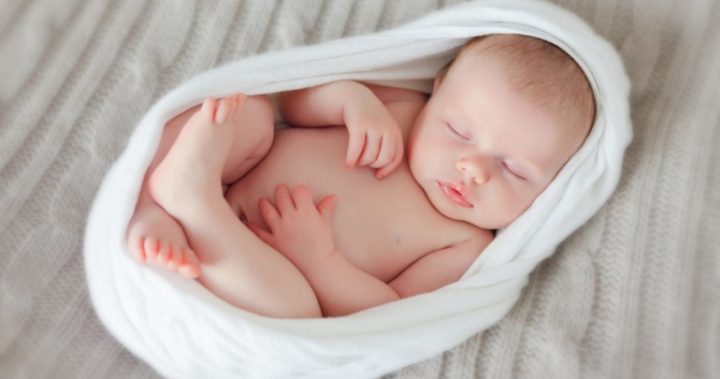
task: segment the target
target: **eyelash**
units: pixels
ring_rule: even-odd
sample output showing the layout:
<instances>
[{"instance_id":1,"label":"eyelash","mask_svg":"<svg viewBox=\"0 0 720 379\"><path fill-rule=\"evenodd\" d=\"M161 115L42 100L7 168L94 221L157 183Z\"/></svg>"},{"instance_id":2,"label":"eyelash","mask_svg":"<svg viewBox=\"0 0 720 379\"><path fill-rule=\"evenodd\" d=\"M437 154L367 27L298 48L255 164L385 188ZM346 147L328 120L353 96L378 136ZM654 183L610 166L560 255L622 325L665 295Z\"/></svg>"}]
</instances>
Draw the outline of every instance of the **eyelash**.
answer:
<instances>
[{"instance_id":1,"label":"eyelash","mask_svg":"<svg viewBox=\"0 0 720 379\"><path fill-rule=\"evenodd\" d=\"M512 170L506 162L502 162L502 167L512 175L521 180L526 180L526 178L518 174Z\"/></svg>"},{"instance_id":2,"label":"eyelash","mask_svg":"<svg viewBox=\"0 0 720 379\"><path fill-rule=\"evenodd\" d=\"M466 141L470 139L466 137L455 130L450 124L446 123L446 128L456 137ZM502 162L502 165L505 170L518 179L522 180L526 180L526 178L518 174L512 170L506 162Z\"/></svg>"},{"instance_id":3,"label":"eyelash","mask_svg":"<svg viewBox=\"0 0 720 379\"><path fill-rule=\"evenodd\" d=\"M445 124L448 130L455 136L461 139L466 141L470 139L469 138L461 134L450 125L450 124L447 123Z\"/></svg>"}]
</instances>

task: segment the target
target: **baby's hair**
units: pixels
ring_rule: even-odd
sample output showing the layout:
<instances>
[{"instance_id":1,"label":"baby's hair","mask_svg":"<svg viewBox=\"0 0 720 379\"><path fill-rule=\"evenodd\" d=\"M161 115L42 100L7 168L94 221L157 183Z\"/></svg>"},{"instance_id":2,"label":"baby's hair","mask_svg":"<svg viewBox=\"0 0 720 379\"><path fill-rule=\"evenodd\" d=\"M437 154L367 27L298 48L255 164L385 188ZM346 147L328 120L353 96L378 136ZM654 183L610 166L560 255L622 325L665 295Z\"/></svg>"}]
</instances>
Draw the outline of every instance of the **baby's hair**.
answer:
<instances>
[{"instance_id":1,"label":"baby's hair","mask_svg":"<svg viewBox=\"0 0 720 379\"><path fill-rule=\"evenodd\" d=\"M573 58L560 48L550 42L529 36L510 34L495 34L473 38L466 43L454 60L440 71L441 79L459 57L470 54L475 55L480 52L486 52L496 54L506 62L505 68L514 87L539 104L553 107L568 119L576 121L574 131L583 133L583 137L587 135L594 121L595 115L595 103L593 93L589 82L583 71Z\"/></svg>"}]
</instances>

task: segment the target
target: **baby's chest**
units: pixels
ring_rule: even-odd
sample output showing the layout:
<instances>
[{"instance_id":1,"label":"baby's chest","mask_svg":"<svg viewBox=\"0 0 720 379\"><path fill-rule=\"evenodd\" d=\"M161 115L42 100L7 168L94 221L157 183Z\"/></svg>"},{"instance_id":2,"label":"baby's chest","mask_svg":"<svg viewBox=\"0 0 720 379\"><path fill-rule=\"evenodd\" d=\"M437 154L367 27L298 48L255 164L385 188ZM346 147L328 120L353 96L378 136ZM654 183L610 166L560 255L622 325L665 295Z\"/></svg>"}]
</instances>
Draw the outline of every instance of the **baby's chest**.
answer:
<instances>
[{"instance_id":1,"label":"baby's chest","mask_svg":"<svg viewBox=\"0 0 720 379\"><path fill-rule=\"evenodd\" d=\"M426 198L424 192L414 180L405 161L388 177L380 181L374 177L372 169L362 167L348 168L344 166L344 158L347 146L347 133L344 128L304 130L293 129L278 133L273 148L269 154L244 180L246 202L252 204L261 196L270 196L275 185L282 183L290 185L304 184L312 190L316 202L331 193L339 198L331 219L335 246L349 261L365 271L385 281L391 279L426 253L436 250L463 239L470 235L474 229L467 224L447 219L436 211ZM252 220L257 217L251 209L247 217Z\"/></svg>"},{"instance_id":2,"label":"baby's chest","mask_svg":"<svg viewBox=\"0 0 720 379\"><path fill-rule=\"evenodd\" d=\"M384 281L390 280L424 255L469 237L472 229L469 225L448 219L438 213L427 200L424 194L407 172L407 168L403 164L391 177L364 187L354 186L338 188L339 198L332 221L336 246L345 257L363 270ZM341 203L342 196L347 200Z\"/></svg>"}]
</instances>

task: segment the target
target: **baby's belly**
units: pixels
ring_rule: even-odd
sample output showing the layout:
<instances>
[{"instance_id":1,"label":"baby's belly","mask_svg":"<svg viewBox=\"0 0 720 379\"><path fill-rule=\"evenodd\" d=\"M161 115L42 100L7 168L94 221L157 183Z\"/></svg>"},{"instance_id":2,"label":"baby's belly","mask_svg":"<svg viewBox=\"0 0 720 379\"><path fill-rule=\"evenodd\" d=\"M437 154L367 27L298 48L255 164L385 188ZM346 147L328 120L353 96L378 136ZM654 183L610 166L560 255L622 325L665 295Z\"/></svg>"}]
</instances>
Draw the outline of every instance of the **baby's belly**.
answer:
<instances>
[{"instance_id":1,"label":"baby's belly","mask_svg":"<svg viewBox=\"0 0 720 379\"><path fill-rule=\"evenodd\" d=\"M437 212L427 200L423 191L414 180L405 161L389 176L382 180L374 179L374 170L364 167L346 168L344 162L347 145L347 130L343 127L307 129L295 128L278 130L272 149L262 161L228 191L228 200L244 214L247 220L265 226L258 213L257 202L263 196L273 199L274 188L279 184L296 185L303 184L312 191L316 202L330 194L338 195L337 203L331 221L336 248L352 263L366 272L386 282L390 280L423 255L469 237L475 228L468 224L448 219Z\"/></svg>"}]
</instances>

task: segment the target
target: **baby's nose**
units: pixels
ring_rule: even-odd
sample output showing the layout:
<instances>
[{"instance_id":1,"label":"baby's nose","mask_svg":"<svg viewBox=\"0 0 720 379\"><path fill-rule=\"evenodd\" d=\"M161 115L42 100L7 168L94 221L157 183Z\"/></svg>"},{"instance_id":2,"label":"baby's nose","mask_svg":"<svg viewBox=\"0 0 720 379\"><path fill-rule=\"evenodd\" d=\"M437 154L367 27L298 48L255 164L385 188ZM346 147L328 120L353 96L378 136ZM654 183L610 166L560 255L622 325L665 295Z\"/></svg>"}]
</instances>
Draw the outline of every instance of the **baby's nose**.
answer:
<instances>
[{"instance_id":1,"label":"baby's nose","mask_svg":"<svg viewBox=\"0 0 720 379\"><path fill-rule=\"evenodd\" d=\"M473 159L464 158L459 160L456 164L457 169L463 173L463 175L467 176L477 184L484 184L490 179L490 175L489 171L483 164L479 159L471 158Z\"/></svg>"}]
</instances>

